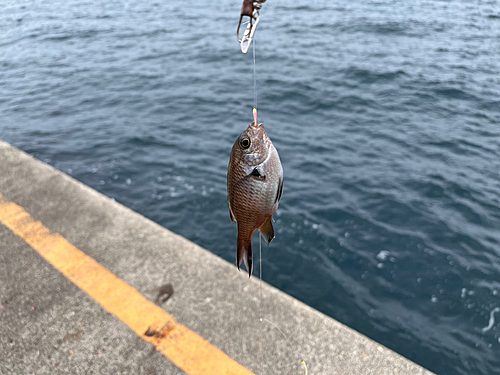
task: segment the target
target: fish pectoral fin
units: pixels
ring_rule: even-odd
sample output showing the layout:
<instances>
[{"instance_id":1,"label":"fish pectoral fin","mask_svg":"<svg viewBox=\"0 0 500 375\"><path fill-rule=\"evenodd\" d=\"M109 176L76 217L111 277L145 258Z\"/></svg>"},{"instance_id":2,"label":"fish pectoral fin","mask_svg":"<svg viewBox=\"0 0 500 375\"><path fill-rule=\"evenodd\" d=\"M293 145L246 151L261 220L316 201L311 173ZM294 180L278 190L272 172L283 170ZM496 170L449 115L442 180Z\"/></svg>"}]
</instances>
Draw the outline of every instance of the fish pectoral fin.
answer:
<instances>
[{"instance_id":1,"label":"fish pectoral fin","mask_svg":"<svg viewBox=\"0 0 500 375\"><path fill-rule=\"evenodd\" d=\"M252 172L251 171L250 176L259 180L265 180L266 177L263 175L261 175L261 174L257 168L254 168Z\"/></svg>"},{"instance_id":2,"label":"fish pectoral fin","mask_svg":"<svg viewBox=\"0 0 500 375\"><path fill-rule=\"evenodd\" d=\"M259 231L263 237L267 244L268 244L275 238L274 231L272 224L272 216L270 216L262 226L258 228Z\"/></svg>"}]
</instances>

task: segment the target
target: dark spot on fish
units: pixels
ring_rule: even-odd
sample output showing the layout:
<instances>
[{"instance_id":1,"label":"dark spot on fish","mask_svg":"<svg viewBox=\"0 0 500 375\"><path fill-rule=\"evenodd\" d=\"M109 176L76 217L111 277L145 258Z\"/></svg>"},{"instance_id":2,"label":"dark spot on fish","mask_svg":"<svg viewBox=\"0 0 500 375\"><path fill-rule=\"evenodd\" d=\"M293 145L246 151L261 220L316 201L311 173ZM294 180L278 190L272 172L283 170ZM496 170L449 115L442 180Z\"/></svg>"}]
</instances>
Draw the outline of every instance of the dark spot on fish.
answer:
<instances>
[{"instance_id":1,"label":"dark spot on fish","mask_svg":"<svg viewBox=\"0 0 500 375\"><path fill-rule=\"evenodd\" d=\"M173 287L171 284L165 284L158 289L158 294L155 303L160 305L164 303L172 296L174 292Z\"/></svg>"},{"instance_id":2,"label":"dark spot on fish","mask_svg":"<svg viewBox=\"0 0 500 375\"><path fill-rule=\"evenodd\" d=\"M265 178L265 176L262 176L258 170L259 169L255 168L254 169L251 173L250 175L256 177L261 180L264 180Z\"/></svg>"}]
</instances>

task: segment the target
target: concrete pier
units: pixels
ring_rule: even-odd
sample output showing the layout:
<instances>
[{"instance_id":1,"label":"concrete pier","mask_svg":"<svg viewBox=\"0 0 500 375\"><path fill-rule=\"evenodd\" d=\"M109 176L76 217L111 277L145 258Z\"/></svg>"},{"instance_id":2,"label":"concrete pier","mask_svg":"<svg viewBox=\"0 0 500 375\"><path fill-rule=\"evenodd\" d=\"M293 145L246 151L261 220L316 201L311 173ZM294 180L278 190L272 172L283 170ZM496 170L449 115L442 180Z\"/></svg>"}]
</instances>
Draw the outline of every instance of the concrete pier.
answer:
<instances>
[{"instance_id":1,"label":"concrete pier","mask_svg":"<svg viewBox=\"0 0 500 375\"><path fill-rule=\"evenodd\" d=\"M383 375L432 374L427 370L267 284L238 271L236 267L186 239L175 234L44 163L0 140L0 374L142 374L149 375L172 374L305 374L302 359L307 365L309 375ZM157 321L167 322L155 327Z\"/></svg>"}]
</instances>

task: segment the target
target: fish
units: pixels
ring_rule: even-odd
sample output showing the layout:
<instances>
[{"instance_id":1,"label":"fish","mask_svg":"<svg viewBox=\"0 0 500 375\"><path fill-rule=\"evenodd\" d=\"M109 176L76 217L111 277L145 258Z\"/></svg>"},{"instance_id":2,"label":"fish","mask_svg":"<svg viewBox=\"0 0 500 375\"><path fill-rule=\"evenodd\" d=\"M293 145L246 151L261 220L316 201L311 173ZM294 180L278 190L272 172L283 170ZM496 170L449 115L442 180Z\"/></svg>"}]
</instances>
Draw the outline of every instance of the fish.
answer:
<instances>
[{"instance_id":1,"label":"fish","mask_svg":"<svg viewBox=\"0 0 500 375\"><path fill-rule=\"evenodd\" d=\"M236 264L239 270L243 261L251 278L253 268L253 260L251 239L255 231L258 230L268 245L275 238L272 215L276 212L283 192L283 170L279 154L265 131L263 124L253 121L237 138L232 148L228 169L227 180L228 203L231 222L237 222L237 249Z\"/></svg>"}]
</instances>

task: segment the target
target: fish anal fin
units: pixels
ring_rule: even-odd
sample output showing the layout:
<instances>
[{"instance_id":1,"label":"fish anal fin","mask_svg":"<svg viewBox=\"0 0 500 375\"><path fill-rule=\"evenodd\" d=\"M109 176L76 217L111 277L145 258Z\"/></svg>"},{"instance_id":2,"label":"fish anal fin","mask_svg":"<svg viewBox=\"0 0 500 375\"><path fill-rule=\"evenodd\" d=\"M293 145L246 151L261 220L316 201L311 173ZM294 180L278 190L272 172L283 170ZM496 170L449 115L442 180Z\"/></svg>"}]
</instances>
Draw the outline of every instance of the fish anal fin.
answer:
<instances>
[{"instance_id":1,"label":"fish anal fin","mask_svg":"<svg viewBox=\"0 0 500 375\"><path fill-rule=\"evenodd\" d=\"M268 244L275 238L274 231L272 224L272 216L270 216L262 226L258 228L259 231L263 237L267 244Z\"/></svg>"}]
</instances>

